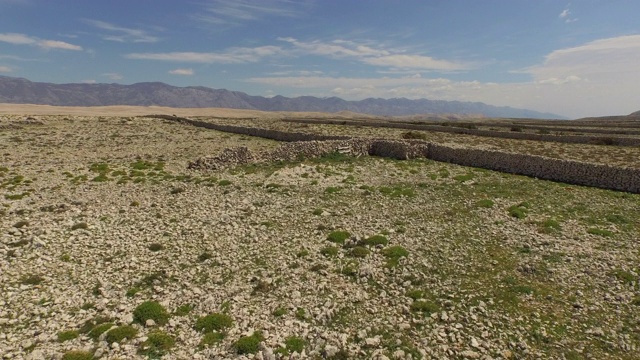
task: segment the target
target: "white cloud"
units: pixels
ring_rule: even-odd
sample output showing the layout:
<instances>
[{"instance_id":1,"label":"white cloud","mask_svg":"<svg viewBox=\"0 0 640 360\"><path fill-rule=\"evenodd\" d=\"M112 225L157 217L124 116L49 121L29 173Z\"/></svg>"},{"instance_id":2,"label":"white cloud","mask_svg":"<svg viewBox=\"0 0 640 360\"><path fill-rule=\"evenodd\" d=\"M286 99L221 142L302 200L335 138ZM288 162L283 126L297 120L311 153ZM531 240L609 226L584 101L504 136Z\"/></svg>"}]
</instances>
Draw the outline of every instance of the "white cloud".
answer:
<instances>
[{"instance_id":1,"label":"white cloud","mask_svg":"<svg viewBox=\"0 0 640 360\"><path fill-rule=\"evenodd\" d=\"M268 17L295 17L300 15L309 5L308 1L278 0L213 0L204 6L204 12L192 16L196 20L215 25L238 25L244 22L258 20Z\"/></svg>"},{"instance_id":2,"label":"white cloud","mask_svg":"<svg viewBox=\"0 0 640 360\"><path fill-rule=\"evenodd\" d=\"M356 60L369 65L399 69L418 69L435 71L450 71L467 70L473 68L472 64L446 60L437 59L428 56L413 54L405 54L396 50L375 48L368 44L362 44L350 41L338 39L331 42L314 41L308 42L303 42L291 37L277 38L294 46L298 53L305 55L314 55L337 59L348 58Z\"/></svg>"},{"instance_id":3,"label":"white cloud","mask_svg":"<svg viewBox=\"0 0 640 360\"><path fill-rule=\"evenodd\" d=\"M123 27L112 24L104 21L88 19L83 19L84 22L99 29L108 31L111 33L102 35L103 40L122 42L145 43L154 43L159 41L159 38L148 34L147 32L143 30Z\"/></svg>"},{"instance_id":4,"label":"white cloud","mask_svg":"<svg viewBox=\"0 0 640 360\"><path fill-rule=\"evenodd\" d=\"M245 81L267 85L272 88L299 88L318 96L338 96L354 100L369 97L398 97L469 101L479 101L494 105L524 108L574 117L597 116L629 113L640 109L637 96L637 86L640 82L637 60L640 56L640 34L596 40L579 46L554 51L547 55L543 63L519 71L531 75L531 81L516 83L494 83L474 81L454 81L449 79L410 75L398 77L364 78L316 76L275 76L251 78Z\"/></svg>"},{"instance_id":5,"label":"white cloud","mask_svg":"<svg viewBox=\"0 0 640 360\"><path fill-rule=\"evenodd\" d=\"M123 78L123 76L121 74L117 73L104 73L100 75L108 78L111 80L122 80Z\"/></svg>"},{"instance_id":6,"label":"white cloud","mask_svg":"<svg viewBox=\"0 0 640 360\"><path fill-rule=\"evenodd\" d=\"M71 44L66 42L54 40L45 40L23 34L13 33L0 33L0 42L4 42L16 45L27 45L36 46L46 50L53 49L72 50L79 51L83 50L81 46Z\"/></svg>"},{"instance_id":7,"label":"white cloud","mask_svg":"<svg viewBox=\"0 0 640 360\"><path fill-rule=\"evenodd\" d=\"M283 50L279 47L273 46L264 46L253 48L231 48L224 52L210 52L206 53L196 52L180 52L158 53L131 53L124 56L129 59L167 61L176 62L201 63L211 63L232 64L256 62L263 58L282 54Z\"/></svg>"},{"instance_id":8,"label":"white cloud","mask_svg":"<svg viewBox=\"0 0 640 360\"><path fill-rule=\"evenodd\" d=\"M567 6L559 15L559 18L564 20L566 23L571 23L576 21L579 19L571 17L571 12Z\"/></svg>"},{"instance_id":9,"label":"white cloud","mask_svg":"<svg viewBox=\"0 0 640 360\"><path fill-rule=\"evenodd\" d=\"M9 73L7 72L12 72L12 68L8 67L9 66L4 66L0 65L0 72Z\"/></svg>"},{"instance_id":10,"label":"white cloud","mask_svg":"<svg viewBox=\"0 0 640 360\"><path fill-rule=\"evenodd\" d=\"M193 69L189 69L179 68L177 69L171 70L170 69L169 74L176 75L182 75L189 76L194 74L194 73Z\"/></svg>"}]
</instances>

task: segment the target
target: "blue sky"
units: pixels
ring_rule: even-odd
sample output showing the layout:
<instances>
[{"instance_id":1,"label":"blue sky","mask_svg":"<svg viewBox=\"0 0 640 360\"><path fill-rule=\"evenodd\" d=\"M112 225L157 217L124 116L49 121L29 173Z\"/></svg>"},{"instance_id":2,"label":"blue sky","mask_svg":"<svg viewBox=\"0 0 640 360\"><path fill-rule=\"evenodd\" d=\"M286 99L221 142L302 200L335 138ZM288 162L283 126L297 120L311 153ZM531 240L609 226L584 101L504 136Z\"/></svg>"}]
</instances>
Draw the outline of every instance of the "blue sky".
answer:
<instances>
[{"instance_id":1,"label":"blue sky","mask_svg":"<svg viewBox=\"0 0 640 360\"><path fill-rule=\"evenodd\" d=\"M0 75L22 77L30 80L59 83L86 82L131 84L136 82L159 81L178 86L203 86L241 91L254 95L339 97L354 100L372 97L389 98L402 97L485 102L494 105L521 107L573 117L624 114L640 110L640 20L640 0L389 0L121 0L99 1L75 0L0 0Z\"/></svg>"}]
</instances>

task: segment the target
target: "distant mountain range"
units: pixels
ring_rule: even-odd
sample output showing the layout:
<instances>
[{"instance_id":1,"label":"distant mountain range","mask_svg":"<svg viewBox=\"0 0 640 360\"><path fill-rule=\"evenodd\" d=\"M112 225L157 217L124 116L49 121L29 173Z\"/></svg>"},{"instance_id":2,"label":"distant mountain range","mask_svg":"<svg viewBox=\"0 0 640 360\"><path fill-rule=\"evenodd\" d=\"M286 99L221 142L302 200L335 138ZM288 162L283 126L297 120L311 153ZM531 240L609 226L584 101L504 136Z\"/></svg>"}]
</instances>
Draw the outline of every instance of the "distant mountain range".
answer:
<instances>
[{"instance_id":1,"label":"distant mountain range","mask_svg":"<svg viewBox=\"0 0 640 360\"><path fill-rule=\"evenodd\" d=\"M214 107L271 111L298 111L331 112L348 111L367 114L389 116L399 116L419 114L476 114L488 117L519 118L537 118L560 119L565 118L559 115L509 107L497 107L478 102L469 102L397 98L392 99L370 98L358 101L348 101L337 97L323 98L304 96L292 98L277 96L269 98L258 96L253 96L240 92L196 86L188 87L177 87L159 82L136 83L131 85L111 84L87 84L83 83L61 84L34 82L21 78L0 76L0 103L38 104L60 106L99 106L120 105L143 106L163 106L181 108L191 108Z\"/></svg>"}]
</instances>

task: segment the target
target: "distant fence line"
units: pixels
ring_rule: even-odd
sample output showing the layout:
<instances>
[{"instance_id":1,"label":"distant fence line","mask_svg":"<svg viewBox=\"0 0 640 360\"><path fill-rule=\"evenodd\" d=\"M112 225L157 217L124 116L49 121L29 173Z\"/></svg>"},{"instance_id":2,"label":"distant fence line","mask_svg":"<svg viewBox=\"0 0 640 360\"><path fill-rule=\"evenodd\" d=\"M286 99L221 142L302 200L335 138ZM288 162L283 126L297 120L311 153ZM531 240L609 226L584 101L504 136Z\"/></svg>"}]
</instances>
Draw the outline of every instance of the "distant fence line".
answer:
<instances>
[{"instance_id":1,"label":"distant fence line","mask_svg":"<svg viewBox=\"0 0 640 360\"><path fill-rule=\"evenodd\" d=\"M534 155L510 153L502 151L460 148L416 140L392 140L356 138L299 133L290 133L282 131L213 124L200 121L163 115L155 116L148 116L165 119L221 131L260 137L291 143L283 145L263 158L271 160L293 160L299 155L312 157L347 148L352 155L369 155L400 159L427 158L431 160L528 176L547 180L636 193L640 193L640 169L636 169L550 158ZM261 156L254 156L245 147L237 150L228 149L216 157L197 159L191 166L196 168L201 167L215 168L216 164L237 164L255 161Z\"/></svg>"},{"instance_id":2,"label":"distant fence line","mask_svg":"<svg viewBox=\"0 0 640 360\"><path fill-rule=\"evenodd\" d=\"M390 122L368 121L336 120L318 119L282 119L286 122L309 124L325 124L355 126L382 128L391 128L449 133L487 137L550 142L605 145L626 146L640 146L640 139L636 138L630 138L603 136L599 137L593 136L561 135L533 134L529 133L498 131L471 129L457 127L434 125L426 125Z\"/></svg>"}]
</instances>

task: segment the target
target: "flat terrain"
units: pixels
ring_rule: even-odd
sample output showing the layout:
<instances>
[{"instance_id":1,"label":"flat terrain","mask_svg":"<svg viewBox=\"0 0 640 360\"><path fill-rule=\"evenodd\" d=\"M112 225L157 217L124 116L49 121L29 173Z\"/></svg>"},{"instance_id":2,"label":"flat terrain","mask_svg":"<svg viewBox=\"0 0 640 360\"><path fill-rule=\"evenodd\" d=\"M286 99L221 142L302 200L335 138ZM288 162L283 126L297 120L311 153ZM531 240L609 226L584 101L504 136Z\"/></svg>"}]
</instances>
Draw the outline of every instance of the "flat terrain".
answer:
<instances>
[{"instance_id":1,"label":"flat terrain","mask_svg":"<svg viewBox=\"0 0 640 360\"><path fill-rule=\"evenodd\" d=\"M179 109L68 109L13 108L14 116L6 107L0 116L0 359L82 359L82 350L100 359L332 358L337 359L639 359L640 345L640 195L582 187L425 160L400 161L373 157L353 158L340 154L290 163L250 165L209 173L187 170L187 162L237 145L265 151L279 146L277 142L132 116L149 113L181 114ZM546 147L553 156L611 162L638 167L637 149L528 142L505 142L460 135L432 134L437 141L491 147ZM278 115L222 111L203 114L223 123L256 124L258 116L266 127L284 127ZM295 131L354 132L361 136L400 137L400 130L311 125Z\"/></svg>"}]
</instances>

